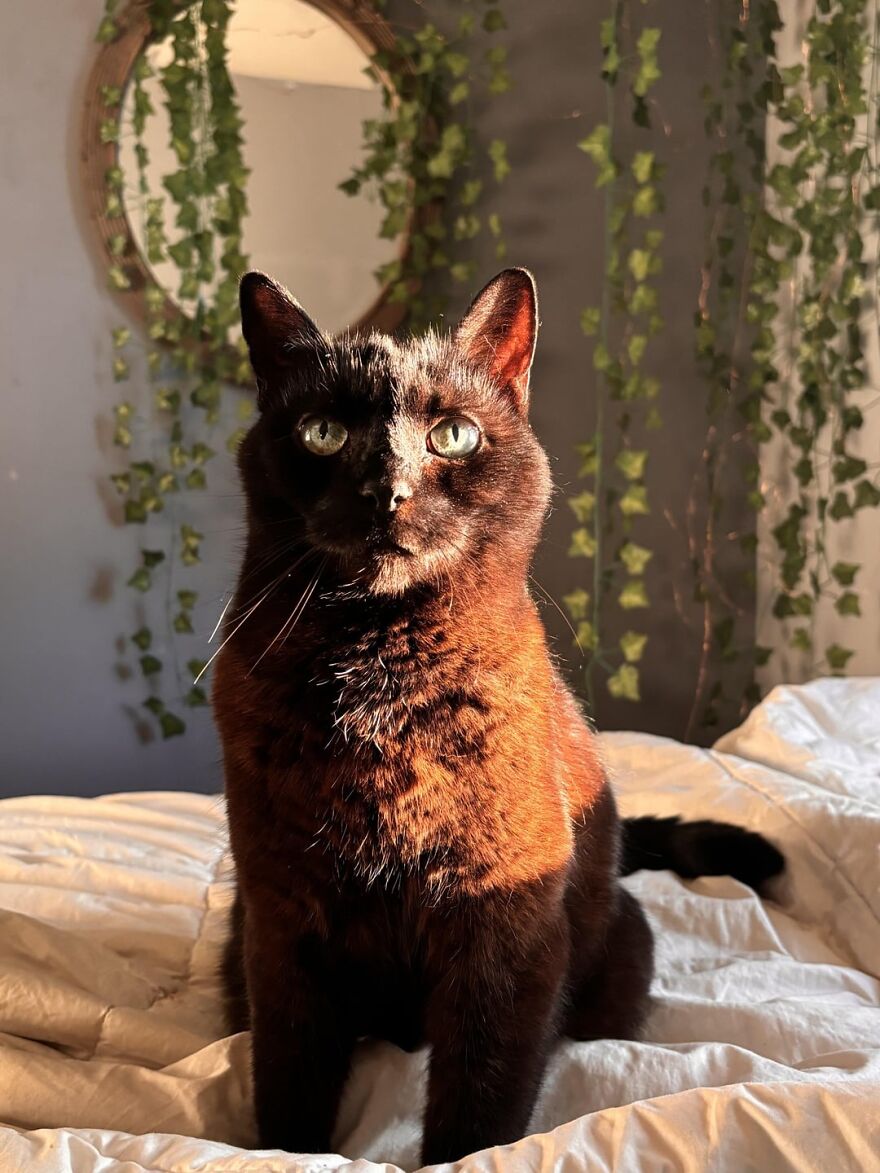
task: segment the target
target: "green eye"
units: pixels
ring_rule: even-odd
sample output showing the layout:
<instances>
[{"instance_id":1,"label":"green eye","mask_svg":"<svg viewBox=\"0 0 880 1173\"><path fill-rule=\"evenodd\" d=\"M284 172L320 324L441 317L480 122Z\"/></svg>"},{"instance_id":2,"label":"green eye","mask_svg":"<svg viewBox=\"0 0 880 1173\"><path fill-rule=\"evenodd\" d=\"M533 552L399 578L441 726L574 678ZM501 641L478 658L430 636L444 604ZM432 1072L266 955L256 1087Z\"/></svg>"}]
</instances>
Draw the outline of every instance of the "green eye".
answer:
<instances>
[{"instance_id":1,"label":"green eye","mask_svg":"<svg viewBox=\"0 0 880 1173\"><path fill-rule=\"evenodd\" d=\"M338 422L328 418L319 416L309 416L299 426L299 435L305 447L314 454L325 456L332 455L340 451L346 442L348 435L346 428Z\"/></svg>"},{"instance_id":2,"label":"green eye","mask_svg":"<svg viewBox=\"0 0 880 1173\"><path fill-rule=\"evenodd\" d=\"M437 424L430 432L428 438L428 447L438 456L449 458L465 457L473 453L478 447L481 436L479 428L472 422L464 417L450 417Z\"/></svg>"}]
</instances>

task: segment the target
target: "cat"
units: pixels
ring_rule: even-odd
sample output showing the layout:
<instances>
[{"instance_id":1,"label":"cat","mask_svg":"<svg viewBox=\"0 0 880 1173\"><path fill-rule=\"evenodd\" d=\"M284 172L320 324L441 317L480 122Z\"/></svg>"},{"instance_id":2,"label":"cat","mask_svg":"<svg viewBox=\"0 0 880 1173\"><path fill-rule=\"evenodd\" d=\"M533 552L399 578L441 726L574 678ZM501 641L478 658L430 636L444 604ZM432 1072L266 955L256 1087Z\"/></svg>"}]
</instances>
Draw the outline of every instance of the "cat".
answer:
<instances>
[{"instance_id":1,"label":"cat","mask_svg":"<svg viewBox=\"0 0 880 1173\"><path fill-rule=\"evenodd\" d=\"M445 1162L525 1134L552 1046L563 1034L575 1039L637 1038L648 1010L653 936L638 902L619 884L619 874L642 866L733 871L755 886L783 867L782 856L761 837L724 824L700 824L695 835L675 820L635 820L622 849L621 825L592 733L552 660L526 577L551 496L548 461L528 423L529 380L538 322L535 282L524 269L508 269L485 286L454 333L398 342L383 336L327 338L287 292L261 273L248 273L241 282L242 324L256 378L260 416L238 450L249 528L241 575L216 667L212 701L224 751L227 805L239 892L225 969L235 1026L251 1026L255 1107L260 1145L300 1152L330 1152L337 1109L357 1039L376 1036L409 1050L431 1044L422 1156L425 1163Z\"/></svg>"}]
</instances>

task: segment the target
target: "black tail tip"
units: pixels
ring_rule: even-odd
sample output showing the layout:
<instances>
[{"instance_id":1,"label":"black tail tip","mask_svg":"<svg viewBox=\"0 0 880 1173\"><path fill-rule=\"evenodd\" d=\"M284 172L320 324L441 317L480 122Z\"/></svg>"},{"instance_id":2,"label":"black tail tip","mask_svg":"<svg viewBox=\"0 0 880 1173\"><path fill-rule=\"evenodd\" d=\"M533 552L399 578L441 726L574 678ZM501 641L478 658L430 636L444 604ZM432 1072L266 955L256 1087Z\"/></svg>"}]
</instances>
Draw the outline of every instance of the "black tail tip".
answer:
<instances>
[{"instance_id":1,"label":"black tail tip","mask_svg":"<svg viewBox=\"0 0 880 1173\"><path fill-rule=\"evenodd\" d=\"M785 859L781 852L760 834L728 823L711 820L683 822L677 817L660 818L648 817L624 820L622 875L640 869L669 869L686 879L709 875L729 875L761 893L766 884L785 869Z\"/></svg>"}]
</instances>

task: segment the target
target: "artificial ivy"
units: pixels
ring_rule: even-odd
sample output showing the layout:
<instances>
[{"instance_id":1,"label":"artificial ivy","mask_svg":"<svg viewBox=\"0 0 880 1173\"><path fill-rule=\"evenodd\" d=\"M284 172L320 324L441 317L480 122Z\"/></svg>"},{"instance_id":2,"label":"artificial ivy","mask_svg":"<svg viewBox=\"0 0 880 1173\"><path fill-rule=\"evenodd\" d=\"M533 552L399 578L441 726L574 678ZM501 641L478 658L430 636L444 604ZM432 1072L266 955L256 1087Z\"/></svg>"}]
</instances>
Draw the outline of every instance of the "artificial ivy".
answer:
<instances>
[{"instance_id":1,"label":"artificial ivy","mask_svg":"<svg viewBox=\"0 0 880 1173\"><path fill-rule=\"evenodd\" d=\"M152 393L148 402L127 398L115 406L114 443L126 457L125 467L111 475L127 524L145 527L150 545L139 543L139 555L127 585L142 596L155 595L164 613L158 631L145 621L128 638L149 694L143 704L165 738L184 733L183 708L207 705L206 691L194 681L204 664L192 655L183 668L181 638L192 635L197 592L181 584L184 572L200 562L203 534L197 529L185 496L206 490L209 466L219 441L234 451L253 406L249 396L239 396L231 432L220 394L230 380L245 377L245 353L231 351L228 334L237 321L237 284L248 262L242 252L242 221L247 208L241 117L226 62L225 36L232 6L225 0L199 0L183 8L169 0L153 0L148 10L151 32L148 45L169 38L174 56L158 73L177 169L162 179L162 191L150 188L145 130L155 112L147 83L155 74L145 51L133 69L130 117L125 117L122 91L104 88L103 141L119 142L122 135L133 136L137 175L126 175L117 163L106 175L107 216L121 216L124 199L138 210L149 264L172 260L178 276L177 300L184 312L168 316L164 291L152 281L144 291L148 344L141 364L127 326L114 327L112 370L117 383L132 379L132 365L144 365ZM121 235L111 242L110 288L130 289L128 237ZM97 37L105 43L118 35L115 0L109 0ZM166 200L173 209L174 233L166 234Z\"/></svg>"},{"instance_id":2,"label":"artificial ivy","mask_svg":"<svg viewBox=\"0 0 880 1173\"><path fill-rule=\"evenodd\" d=\"M880 102L877 79L877 12L869 0L818 0L801 45L801 61L787 65L777 62L770 106L781 126L779 144L784 156L767 171L768 202L760 217L762 233L750 288L755 307L756 334L750 423L759 442L780 441L797 487L772 531L778 574L772 610L789 648L802 654L808 673L842 674L854 652L850 642L817 645L817 613L820 600L829 600L841 618L861 615L858 580L861 564L833 558L834 538L860 510L880 506L878 474L858 450L858 435L863 425L866 335L861 319L870 270L865 247L865 220L880 208L877 137ZM761 511L772 507L768 489L755 481L752 502ZM871 52L870 81L864 75Z\"/></svg>"},{"instance_id":3,"label":"artificial ivy","mask_svg":"<svg viewBox=\"0 0 880 1173\"><path fill-rule=\"evenodd\" d=\"M754 276L766 249L765 126L771 98L778 89L774 38L781 28L776 0L758 0L740 8L735 21L725 0L717 0L705 8L714 82L702 88L705 132L712 149L701 195L706 214L704 254L695 314L695 356L706 385L706 430L700 470L694 481L685 521L688 555L694 576L694 600L702 612L699 667L684 740L722 724L733 724L759 697L754 669L764 660L764 650L756 649L751 605L756 583L755 560L758 543L754 517L742 524L755 500L745 504L736 489L745 476L750 494L755 486L763 370L751 360L762 322L772 324L776 284L762 284L758 295Z\"/></svg>"},{"instance_id":4,"label":"artificial ivy","mask_svg":"<svg viewBox=\"0 0 880 1173\"><path fill-rule=\"evenodd\" d=\"M496 258L506 255L501 220L497 212L480 212L485 195L483 180L474 173L481 148L465 111L478 86L493 96L503 94L511 87L506 47L498 43L485 47L480 32L492 38L508 27L498 0L481 0L482 12L477 16L474 0L457 0L464 10L450 34L430 20L414 32L397 34L393 50L382 49L372 57L372 77L382 86L384 117L364 122L364 159L339 186L352 197L365 190L376 194L384 211L380 235L392 240L410 232L405 254L381 266L375 274L381 286L390 285L389 301L407 303L407 329L417 331L436 323L445 310L446 297L437 280L446 272L458 284L472 282L477 263L461 254L484 230L494 238ZM505 141L495 138L485 148L495 182L502 182L510 172ZM374 0L377 8L385 10L386 0Z\"/></svg>"},{"instance_id":5,"label":"artificial ivy","mask_svg":"<svg viewBox=\"0 0 880 1173\"><path fill-rule=\"evenodd\" d=\"M858 510L880 506L878 474L856 445L863 418L865 336L861 311L870 271L864 247L865 216L880 210L876 12L867 0L818 0L806 27L800 63L780 62L775 37L782 27L776 0L756 0L732 7L721 2L710 5L709 48L718 53L717 82L705 88L706 130L713 147L703 197L706 208L706 250L697 302L695 351L706 385L707 435L685 525L697 601L703 613L700 667L686 736L742 713L759 695L755 673L773 654L769 647L755 646L750 607L737 602L728 544L735 543L750 562L745 585L754 594L759 517L770 525L778 578L772 606L789 648L802 654L807 674L844 672L853 648L837 641L816 647L818 603L829 599L841 618L860 615L859 564L834 557L835 539ZM580 587L565 598L587 656L587 692L594 703L597 670L604 670L611 695L639 700L638 662L645 648L645 633L628 630L614 647L607 638L611 606L628 612L649 603L642 573L652 553L632 539L631 528L649 506L643 478L649 451L630 445L635 403L642 408L642 427L655 426L657 385L642 369L649 338L661 326L651 277L659 271L661 234L649 220L662 209L658 168L650 150L623 159L616 124L625 90L636 126L649 125L646 93L657 78L658 28L635 29L634 4L613 0L601 33L608 116L580 145L593 159L605 198L605 268L602 303L583 314L584 332L595 336L596 434L580 448L587 488L569 501L577 520L569 553L592 561L592 591ZM797 489L779 513L780 488L762 483L760 447L780 440ZM746 477L745 497L755 522L737 529L723 526L730 465ZM782 160L768 167L763 124L771 113L781 125ZM732 686L732 662L741 666ZM872 52L870 82L864 74Z\"/></svg>"},{"instance_id":6,"label":"artificial ivy","mask_svg":"<svg viewBox=\"0 0 880 1173\"><path fill-rule=\"evenodd\" d=\"M586 691L593 708L600 672L604 675L610 695L634 701L639 699L639 666L648 638L635 622L613 643L607 635L609 606L613 603L629 615L649 607L645 573L653 552L638 541L638 520L650 512L646 478L649 450L641 445L644 435L662 424L658 408L659 381L646 370L650 344L662 327L655 280L662 267L660 252L663 234L656 221L663 209L662 168L651 149L640 149L625 157L617 127L623 106L637 128L650 129L649 92L661 75L658 58L660 29L649 25L635 30L633 7L625 0L612 0L610 15L601 22L602 72L606 95L607 118L578 144L596 166L596 186L604 191L604 275L601 305L585 308L580 319L584 334L593 337L596 412L594 436L578 447L584 489L568 501L577 521L568 554L592 562L591 590L580 586L563 598L586 658Z\"/></svg>"}]
</instances>

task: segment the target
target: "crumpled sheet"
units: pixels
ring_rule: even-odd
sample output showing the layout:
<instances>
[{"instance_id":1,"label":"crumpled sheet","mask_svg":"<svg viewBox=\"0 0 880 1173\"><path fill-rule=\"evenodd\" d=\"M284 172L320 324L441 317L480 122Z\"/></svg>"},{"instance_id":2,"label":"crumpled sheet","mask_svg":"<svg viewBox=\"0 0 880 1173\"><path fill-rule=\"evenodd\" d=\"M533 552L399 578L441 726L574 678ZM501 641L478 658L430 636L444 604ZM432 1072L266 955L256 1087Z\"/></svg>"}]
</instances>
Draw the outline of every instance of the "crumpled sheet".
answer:
<instances>
[{"instance_id":1,"label":"crumpled sheet","mask_svg":"<svg viewBox=\"0 0 880 1173\"><path fill-rule=\"evenodd\" d=\"M710 752L642 734L608 734L601 739L624 813L726 818L767 834L787 854L788 874L769 903L727 877L684 882L668 873L640 873L626 882L644 903L658 936L655 1004L644 1042L563 1043L552 1060L528 1139L469 1157L455 1168L510 1173L541 1169L707 1172L880 1169L880 679L849 679L780 688ZM85 799L34 797L0 801L0 1133L0 1173L40 1169L52 1173L236 1171L416 1170L426 1060L377 1043L362 1046L341 1109L333 1155L303 1156L254 1151L246 1035L222 1037L217 971L232 889L221 799L191 794L154 792Z\"/></svg>"}]
</instances>

